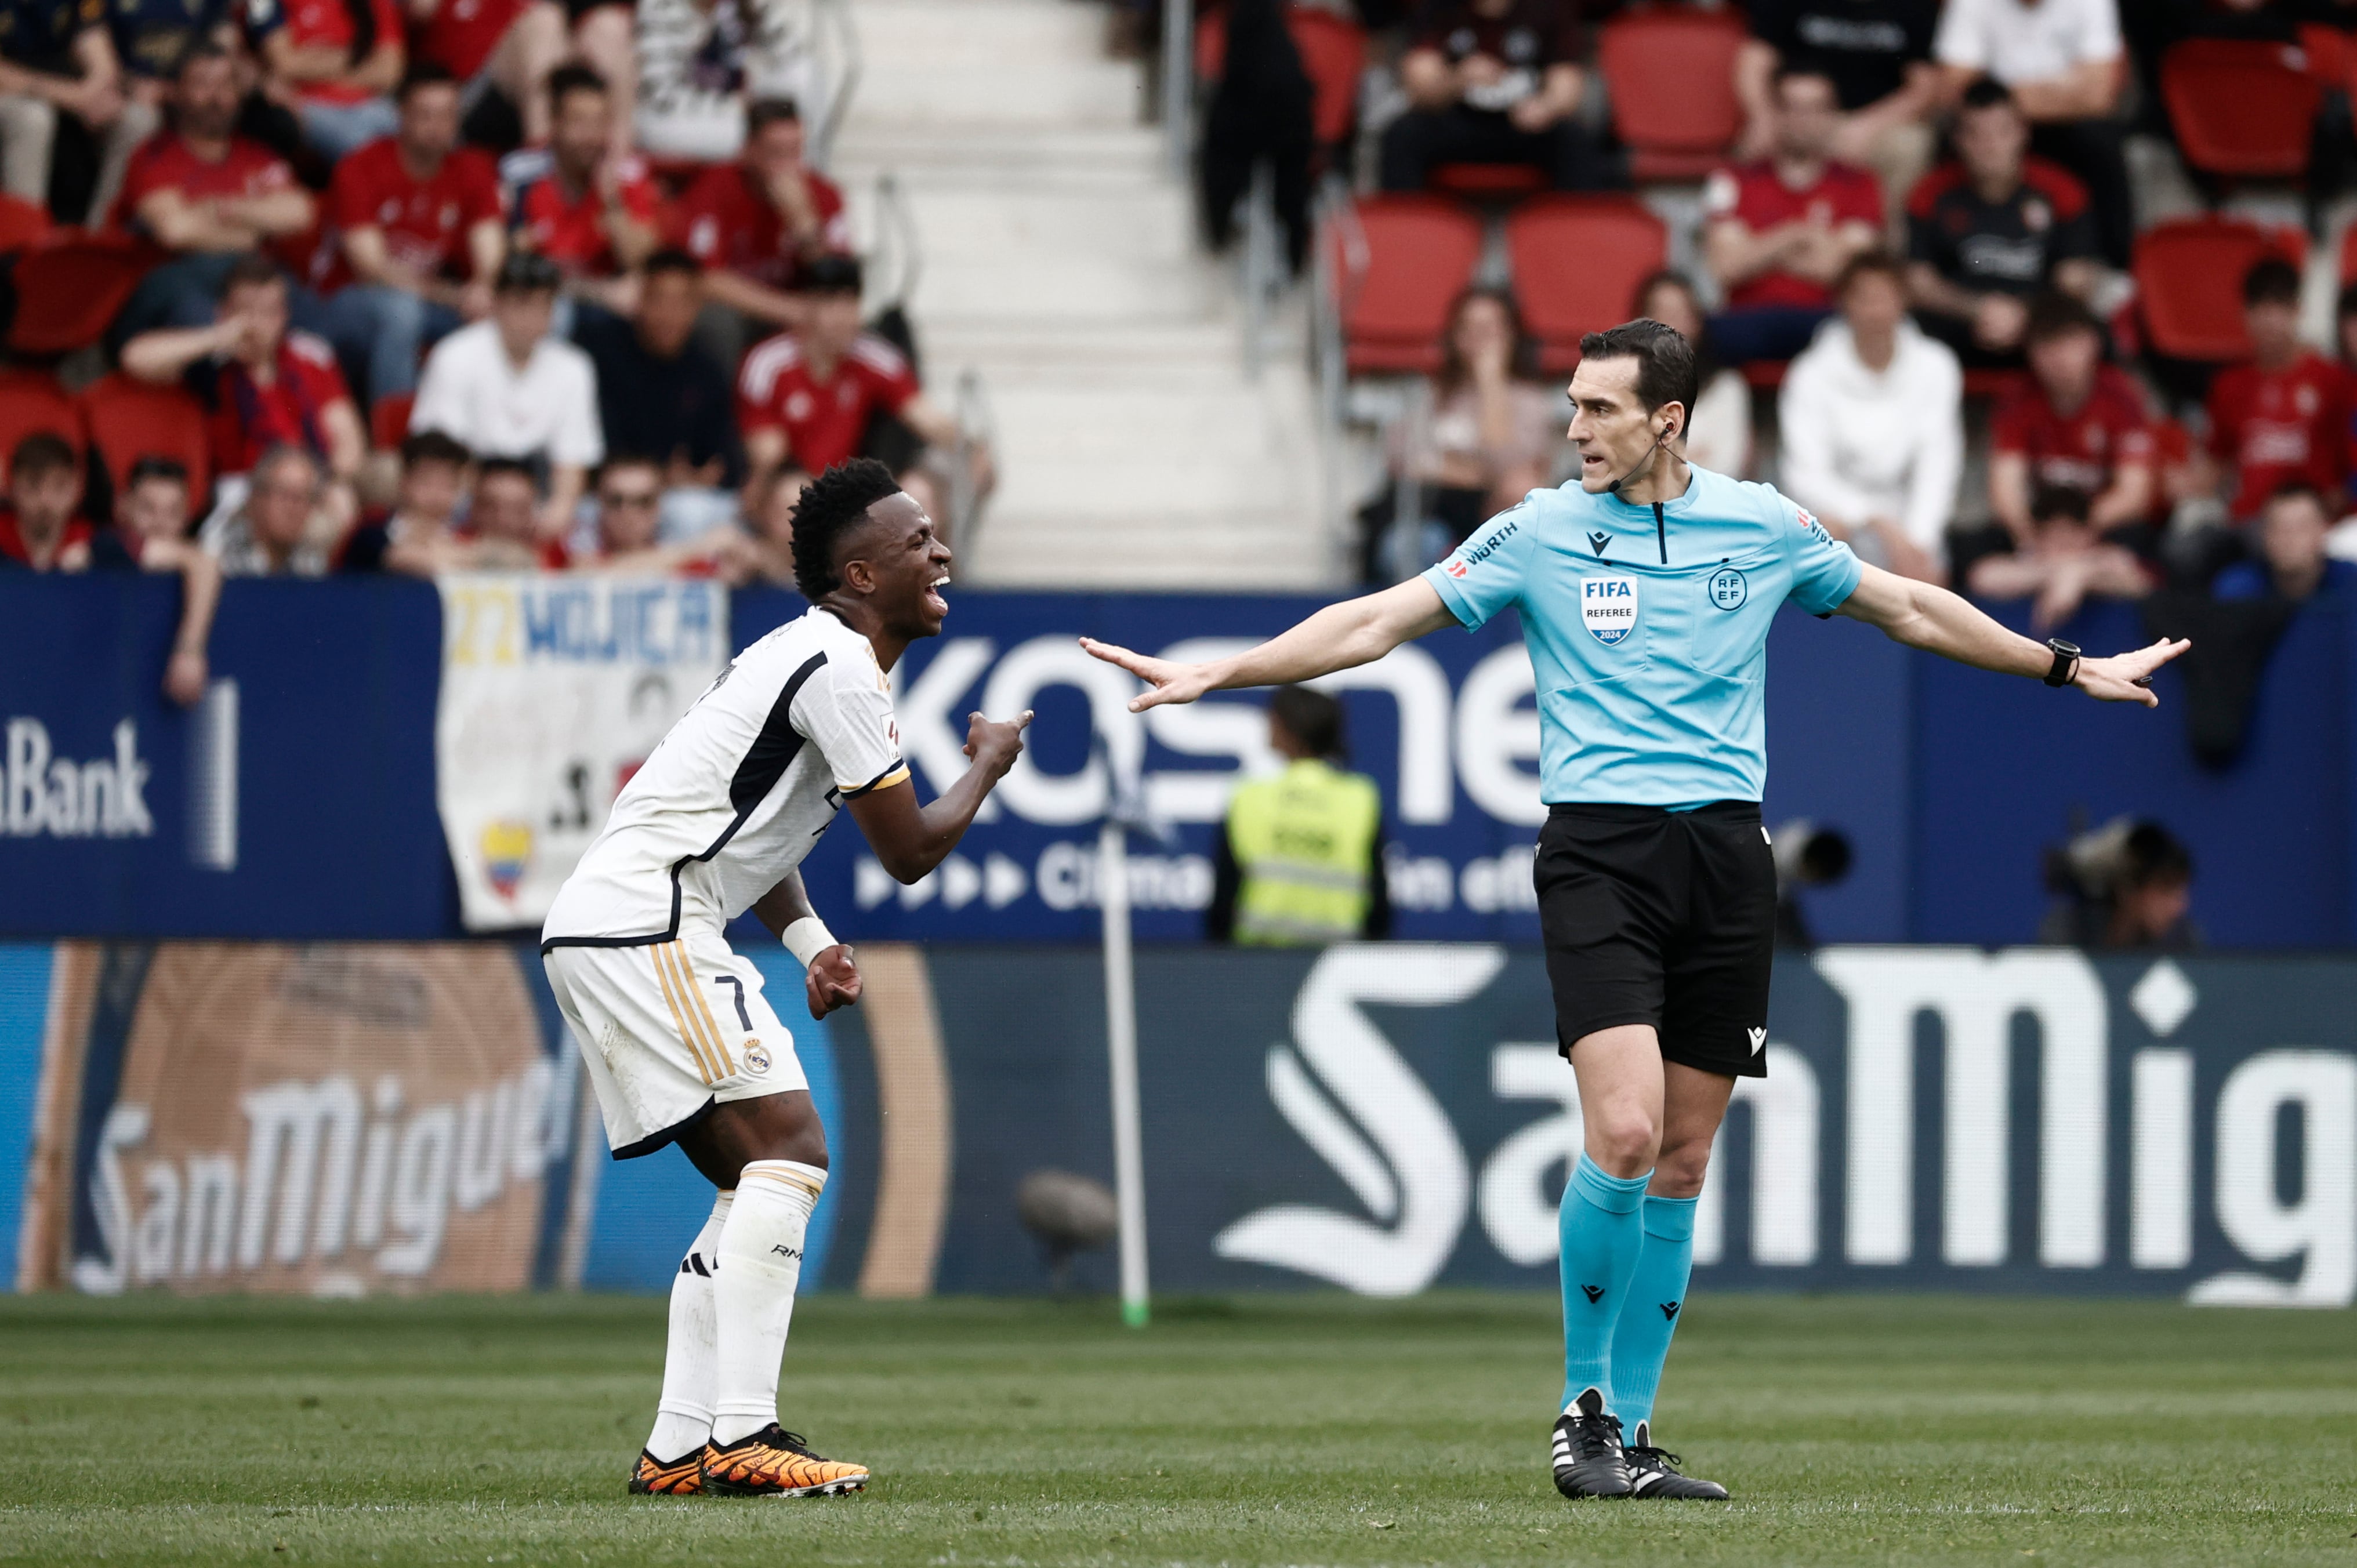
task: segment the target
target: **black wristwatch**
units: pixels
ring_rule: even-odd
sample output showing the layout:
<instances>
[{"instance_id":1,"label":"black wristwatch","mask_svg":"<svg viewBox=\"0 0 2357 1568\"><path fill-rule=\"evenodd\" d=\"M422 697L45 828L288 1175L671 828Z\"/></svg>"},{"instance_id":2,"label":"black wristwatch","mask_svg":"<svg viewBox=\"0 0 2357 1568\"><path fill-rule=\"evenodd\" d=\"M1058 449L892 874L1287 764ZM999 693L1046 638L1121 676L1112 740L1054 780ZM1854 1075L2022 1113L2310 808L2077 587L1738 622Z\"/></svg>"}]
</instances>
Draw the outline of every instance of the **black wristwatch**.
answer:
<instances>
[{"instance_id":1,"label":"black wristwatch","mask_svg":"<svg viewBox=\"0 0 2357 1568\"><path fill-rule=\"evenodd\" d=\"M2042 681L2049 687L2059 688L2072 684L2083 652L2078 646L2060 639L2050 639L2046 645L2053 653L2053 663Z\"/></svg>"}]
</instances>

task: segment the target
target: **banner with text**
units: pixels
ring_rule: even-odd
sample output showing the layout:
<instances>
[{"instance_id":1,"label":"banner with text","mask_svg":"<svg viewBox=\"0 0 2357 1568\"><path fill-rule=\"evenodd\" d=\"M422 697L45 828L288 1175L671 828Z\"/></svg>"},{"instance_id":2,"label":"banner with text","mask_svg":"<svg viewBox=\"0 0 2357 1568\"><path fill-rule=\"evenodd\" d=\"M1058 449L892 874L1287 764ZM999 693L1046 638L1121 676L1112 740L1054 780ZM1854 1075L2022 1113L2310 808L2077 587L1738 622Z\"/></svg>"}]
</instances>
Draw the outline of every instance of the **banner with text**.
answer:
<instances>
[{"instance_id":1,"label":"banner with text","mask_svg":"<svg viewBox=\"0 0 2357 1568\"><path fill-rule=\"evenodd\" d=\"M578 857L602 828L614 798L675 721L729 659L726 592L716 584L650 579L465 575L442 579L444 658L436 732L437 796L467 929L537 927Z\"/></svg>"}]
</instances>

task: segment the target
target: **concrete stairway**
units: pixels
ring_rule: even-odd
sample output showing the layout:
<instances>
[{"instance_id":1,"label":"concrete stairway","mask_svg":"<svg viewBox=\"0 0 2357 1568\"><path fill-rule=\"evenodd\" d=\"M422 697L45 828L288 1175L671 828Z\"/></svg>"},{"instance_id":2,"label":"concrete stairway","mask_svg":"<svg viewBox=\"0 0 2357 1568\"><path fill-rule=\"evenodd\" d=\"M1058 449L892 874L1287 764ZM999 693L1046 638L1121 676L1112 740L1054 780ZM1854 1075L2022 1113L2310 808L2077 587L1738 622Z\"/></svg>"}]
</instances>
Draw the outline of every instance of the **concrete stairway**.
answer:
<instances>
[{"instance_id":1,"label":"concrete stairway","mask_svg":"<svg viewBox=\"0 0 2357 1568\"><path fill-rule=\"evenodd\" d=\"M1000 485L963 566L970 580L1035 586L1302 588L1339 582L1339 558L1322 521L1311 390L1301 354L1287 347L1254 383L1243 375L1241 313L1232 271L1200 253L1186 190L1166 172L1157 129L1141 122L1142 70L1103 55L1103 9L1082 0L860 0L855 8L866 70L833 160L847 188L865 197L878 173L894 172L909 199L924 266L911 306L930 385L945 399L965 369L979 371L997 421Z\"/></svg>"}]
</instances>

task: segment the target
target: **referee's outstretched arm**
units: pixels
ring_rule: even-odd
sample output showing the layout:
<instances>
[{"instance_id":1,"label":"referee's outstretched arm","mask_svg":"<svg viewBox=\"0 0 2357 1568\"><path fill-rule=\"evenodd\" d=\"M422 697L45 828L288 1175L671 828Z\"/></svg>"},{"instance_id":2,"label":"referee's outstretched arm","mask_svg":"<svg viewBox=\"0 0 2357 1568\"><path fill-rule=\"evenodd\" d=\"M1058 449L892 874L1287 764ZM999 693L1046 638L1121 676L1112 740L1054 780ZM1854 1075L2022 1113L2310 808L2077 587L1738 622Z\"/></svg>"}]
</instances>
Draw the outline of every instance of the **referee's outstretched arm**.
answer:
<instances>
[{"instance_id":1,"label":"referee's outstretched arm","mask_svg":"<svg viewBox=\"0 0 2357 1568\"><path fill-rule=\"evenodd\" d=\"M1458 623L1436 589L1421 577L1320 610L1276 638L1229 659L1186 665L1084 638L1080 640L1089 653L1138 675L1150 688L1128 704L1135 713L1162 704L1189 703L1211 691L1297 682L1372 661L1404 642ZM2145 683L2158 667L2189 649L2190 641L2167 639L2107 659L2067 655L2007 628L1961 597L1943 588L1866 565L1856 586L1835 612L1876 626L1895 640L1966 664L2003 673L2046 679L2056 672L2098 700L2158 703Z\"/></svg>"},{"instance_id":2,"label":"referee's outstretched arm","mask_svg":"<svg viewBox=\"0 0 2357 1568\"><path fill-rule=\"evenodd\" d=\"M1459 623L1429 583L1416 577L1382 591L1327 607L1277 637L1232 658L1186 665L1142 655L1125 648L1082 638L1080 643L1093 656L1124 668L1147 682L1150 689L1128 703L1134 713L1161 704L1191 703L1209 691L1294 683L1375 660L1403 643Z\"/></svg>"},{"instance_id":3,"label":"referee's outstretched arm","mask_svg":"<svg viewBox=\"0 0 2357 1568\"><path fill-rule=\"evenodd\" d=\"M2156 669L2190 649L2190 640L2163 639L2143 648L2106 658L2080 657L2014 632L1947 589L1866 565L1855 589L1835 612L1875 626L1894 640L1980 669L2041 679L2056 676L2051 684L2074 684L2097 700L2158 705L2158 698L2146 684Z\"/></svg>"}]
</instances>

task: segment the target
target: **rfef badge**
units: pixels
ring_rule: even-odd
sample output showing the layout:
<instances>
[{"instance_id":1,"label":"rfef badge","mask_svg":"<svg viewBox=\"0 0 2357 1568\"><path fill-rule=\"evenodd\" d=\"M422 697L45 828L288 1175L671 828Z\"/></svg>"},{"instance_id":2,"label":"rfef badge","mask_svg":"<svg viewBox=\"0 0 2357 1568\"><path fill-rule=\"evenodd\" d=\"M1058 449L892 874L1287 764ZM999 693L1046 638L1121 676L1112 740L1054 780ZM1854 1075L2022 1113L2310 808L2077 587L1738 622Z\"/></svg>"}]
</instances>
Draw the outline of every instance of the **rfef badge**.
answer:
<instances>
[{"instance_id":1,"label":"rfef badge","mask_svg":"<svg viewBox=\"0 0 2357 1568\"><path fill-rule=\"evenodd\" d=\"M1598 641L1609 646L1621 642L1635 629L1639 610L1636 579L1625 576L1590 576L1582 579L1581 614L1585 626Z\"/></svg>"}]
</instances>

